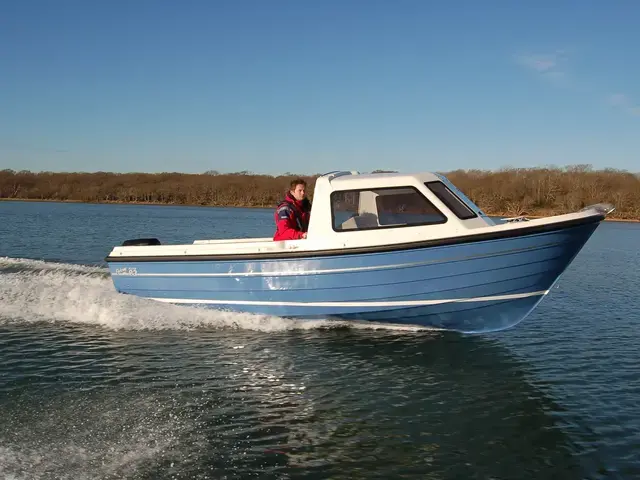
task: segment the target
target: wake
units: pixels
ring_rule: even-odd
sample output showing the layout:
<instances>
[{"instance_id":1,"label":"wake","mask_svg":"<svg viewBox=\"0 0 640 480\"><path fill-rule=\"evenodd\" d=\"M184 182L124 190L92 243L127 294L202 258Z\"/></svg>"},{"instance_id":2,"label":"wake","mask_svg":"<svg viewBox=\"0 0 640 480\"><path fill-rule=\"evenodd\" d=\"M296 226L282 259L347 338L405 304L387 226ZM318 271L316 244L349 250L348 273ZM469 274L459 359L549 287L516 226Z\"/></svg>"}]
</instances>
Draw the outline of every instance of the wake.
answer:
<instances>
[{"instance_id":1,"label":"wake","mask_svg":"<svg viewBox=\"0 0 640 480\"><path fill-rule=\"evenodd\" d=\"M429 330L419 327L386 325L367 322L346 322L331 320L304 320L286 319L272 316L214 310L198 307L172 305L118 293L114 287L106 267L67 264L5 257L0 259L0 323L24 323L53 322L99 326L114 330L190 330L208 328L252 330L266 332L336 328L350 328L395 330L403 332Z\"/></svg>"}]
</instances>

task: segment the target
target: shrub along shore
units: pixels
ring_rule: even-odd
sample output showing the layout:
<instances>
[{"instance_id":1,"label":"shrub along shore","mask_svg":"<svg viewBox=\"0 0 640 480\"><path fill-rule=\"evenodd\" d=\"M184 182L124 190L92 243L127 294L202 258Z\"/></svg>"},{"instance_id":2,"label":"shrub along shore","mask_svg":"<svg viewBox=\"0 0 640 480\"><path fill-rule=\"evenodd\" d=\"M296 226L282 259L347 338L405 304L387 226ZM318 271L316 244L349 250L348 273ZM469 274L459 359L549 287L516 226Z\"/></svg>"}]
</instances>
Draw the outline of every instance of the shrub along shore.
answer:
<instances>
[{"instance_id":1,"label":"shrub along shore","mask_svg":"<svg viewBox=\"0 0 640 480\"><path fill-rule=\"evenodd\" d=\"M0 200L20 200L101 203L147 204L274 208L281 199L290 180L297 176L308 181L308 192L312 198L314 181L317 175L286 174L275 176L256 174L250 172L222 173L211 171L200 174L171 173L41 172L2 170L0 174ZM524 168L507 168L495 171L479 170L459 170L443 172L453 183L489 215L504 216L542 216L572 212L591 204L602 202L612 203L617 209L608 217L612 220L640 221L640 175L616 169L593 170L588 164L563 167Z\"/></svg>"}]
</instances>

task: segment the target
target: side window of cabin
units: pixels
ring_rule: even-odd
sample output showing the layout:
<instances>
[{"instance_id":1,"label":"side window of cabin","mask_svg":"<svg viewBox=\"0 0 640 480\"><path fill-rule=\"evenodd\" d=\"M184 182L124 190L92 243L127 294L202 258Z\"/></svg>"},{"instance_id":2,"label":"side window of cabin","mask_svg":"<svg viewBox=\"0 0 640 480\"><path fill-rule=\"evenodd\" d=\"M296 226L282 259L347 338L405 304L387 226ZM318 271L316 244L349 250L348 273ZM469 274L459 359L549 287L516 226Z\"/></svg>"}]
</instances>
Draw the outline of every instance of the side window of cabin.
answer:
<instances>
[{"instance_id":1,"label":"side window of cabin","mask_svg":"<svg viewBox=\"0 0 640 480\"><path fill-rule=\"evenodd\" d=\"M336 191L331 194L331 204L333 220L333 227L334 231L366 230L396 227L428 225L445 223L447 219L423 194L413 187L392 187L388 188L351 191Z\"/></svg>"},{"instance_id":2,"label":"side window of cabin","mask_svg":"<svg viewBox=\"0 0 640 480\"><path fill-rule=\"evenodd\" d=\"M436 195L440 201L442 201L456 216L462 220L470 219L477 217L477 214L472 210L456 195L443 183L439 181L434 181L425 183L428 189Z\"/></svg>"},{"instance_id":3,"label":"side window of cabin","mask_svg":"<svg viewBox=\"0 0 640 480\"><path fill-rule=\"evenodd\" d=\"M331 204L333 220L333 226L334 230L342 230L341 226L348 224L349 220L359 215L360 192L356 191L337 191L332 193L331 198Z\"/></svg>"}]
</instances>

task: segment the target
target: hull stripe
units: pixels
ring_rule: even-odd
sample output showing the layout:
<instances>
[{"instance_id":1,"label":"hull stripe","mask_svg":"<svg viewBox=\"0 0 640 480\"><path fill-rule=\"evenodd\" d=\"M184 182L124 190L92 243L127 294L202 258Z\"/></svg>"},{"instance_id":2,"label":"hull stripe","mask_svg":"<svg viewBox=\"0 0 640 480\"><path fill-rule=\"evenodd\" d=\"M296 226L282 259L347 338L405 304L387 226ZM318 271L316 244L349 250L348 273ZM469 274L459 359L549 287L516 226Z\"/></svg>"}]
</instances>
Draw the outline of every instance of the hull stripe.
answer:
<instances>
[{"instance_id":1,"label":"hull stripe","mask_svg":"<svg viewBox=\"0 0 640 480\"><path fill-rule=\"evenodd\" d=\"M244 277L255 276L259 277L264 276L299 276L325 274L358 272L407 268L471 260L485 258L492 258L535 250L539 250L559 246L567 242L554 242L525 248L505 250L495 253L491 253L461 257L399 264L366 266L345 268L306 270L287 270L235 272L205 273L166 273L162 272L152 273L138 273L134 275L114 273L111 275L118 276L145 277Z\"/></svg>"},{"instance_id":2,"label":"hull stripe","mask_svg":"<svg viewBox=\"0 0 640 480\"><path fill-rule=\"evenodd\" d=\"M196 299L185 299L145 297L151 300L168 303L185 304L235 305L289 306L314 307L403 307L437 305L451 303L484 302L512 300L537 296L543 296L548 294L549 290L531 292L481 297L450 299L416 300L398 301L375 301L353 302L344 301L332 302L288 302L266 301L236 300Z\"/></svg>"}]
</instances>

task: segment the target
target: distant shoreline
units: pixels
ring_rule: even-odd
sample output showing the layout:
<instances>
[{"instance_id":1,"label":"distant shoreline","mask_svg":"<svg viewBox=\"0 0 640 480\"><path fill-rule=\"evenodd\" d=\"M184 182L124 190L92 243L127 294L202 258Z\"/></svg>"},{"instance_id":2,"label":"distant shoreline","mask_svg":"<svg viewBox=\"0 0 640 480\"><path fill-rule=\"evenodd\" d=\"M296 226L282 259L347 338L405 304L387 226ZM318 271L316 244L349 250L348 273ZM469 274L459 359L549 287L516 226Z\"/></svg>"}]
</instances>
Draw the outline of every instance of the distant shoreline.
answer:
<instances>
[{"instance_id":1,"label":"distant shoreline","mask_svg":"<svg viewBox=\"0 0 640 480\"><path fill-rule=\"evenodd\" d=\"M220 205L202 204L180 203L141 202L109 201L93 201L71 200L47 199L19 198L0 198L0 201L9 202L9 201L39 203L73 203L103 205L138 205L168 207L170 206L177 207L229 208L267 209L276 209L276 205L271 206L251 205ZM515 215L504 213L490 212L484 209L488 216L508 218L523 216L529 218L542 218L562 214L550 212L547 214L531 214ZM608 217L603 221L610 222L633 223L640 223L640 219L630 218L616 218Z\"/></svg>"},{"instance_id":2,"label":"distant shoreline","mask_svg":"<svg viewBox=\"0 0 640 480\"><path fill-rule=\"evenodd\" d=\"M125 201L88 201L69 199L71 200L47 199L19 198L0 198L0 201L4 201L29 202L34 203L38 202L47 203L78 203L92 205L133 205L156 206L179 206L192 207L215 208L238 208L275 209L275 206L245 205L223 205L203 204L181 203L144 202L139 201L137 202L133 201L129 202Z\"/></svg>"}]
</instances>

